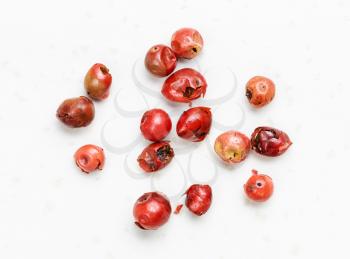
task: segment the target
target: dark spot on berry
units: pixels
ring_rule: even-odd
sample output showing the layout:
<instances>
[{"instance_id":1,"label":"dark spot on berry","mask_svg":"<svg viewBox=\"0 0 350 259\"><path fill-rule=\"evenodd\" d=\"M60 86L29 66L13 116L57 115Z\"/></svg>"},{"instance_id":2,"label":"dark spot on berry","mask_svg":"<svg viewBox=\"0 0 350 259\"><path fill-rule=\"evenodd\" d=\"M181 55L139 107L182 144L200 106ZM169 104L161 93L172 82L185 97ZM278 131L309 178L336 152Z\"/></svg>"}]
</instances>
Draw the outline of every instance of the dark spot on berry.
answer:
<instances>
[{"instance_id":1,"label":"dark spot on berry","mask_svg":"<svg viewBox=\"0 0 350 259\"><path fill-rule=\"evenodd\" d=\"M246 91L246 96L248 99L249 101L252 97L252 93L248 88Z\"/></svg>"},{"instance_id":2,"label":"dark spot on berry","mask_svg":"<svg viewBox=\"0 0 350 259\"><path fill-rule=\"evenodd\" d=\"M192 93L193 95L194 89L191 87L186 87L185 92L184 91L183 96L189 98L187 97L191 97Z\"/></svg>"},{"instance_id":3,"label":"dark spot on berry","mask_svg":"<svg viewBox=\"0 0 350 259\"><path fill-rule=\"evenodd\" d=\"M171 145L166 145L158 149L156 153L158 158L162 161L169 160L172 156L172 150L170 146Z\"/></svg>"}]
</instances>

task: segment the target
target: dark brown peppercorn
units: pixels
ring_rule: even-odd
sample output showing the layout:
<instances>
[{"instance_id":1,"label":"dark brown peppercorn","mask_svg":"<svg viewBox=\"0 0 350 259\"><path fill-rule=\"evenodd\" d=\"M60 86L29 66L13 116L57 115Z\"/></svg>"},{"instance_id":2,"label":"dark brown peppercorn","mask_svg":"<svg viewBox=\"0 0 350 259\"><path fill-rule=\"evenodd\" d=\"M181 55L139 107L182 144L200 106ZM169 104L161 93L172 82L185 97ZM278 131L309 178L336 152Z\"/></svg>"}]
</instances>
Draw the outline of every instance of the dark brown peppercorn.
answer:
<instances>
[{"instance_id":1,"label":"dark brown peppercorn","mask_svg":"<svg viewBox=\"0 0 350 259\"><path fill-rule=\"evenodd\" d=\"M61 105L58 108L56 114L57 118L66 125L73 128L82 127L88 126L91 122L93 120L95 111L93 102L88 98L83 96L79 96L81 97L67 99L63 101Z\"/></svg>"}]
</instances>

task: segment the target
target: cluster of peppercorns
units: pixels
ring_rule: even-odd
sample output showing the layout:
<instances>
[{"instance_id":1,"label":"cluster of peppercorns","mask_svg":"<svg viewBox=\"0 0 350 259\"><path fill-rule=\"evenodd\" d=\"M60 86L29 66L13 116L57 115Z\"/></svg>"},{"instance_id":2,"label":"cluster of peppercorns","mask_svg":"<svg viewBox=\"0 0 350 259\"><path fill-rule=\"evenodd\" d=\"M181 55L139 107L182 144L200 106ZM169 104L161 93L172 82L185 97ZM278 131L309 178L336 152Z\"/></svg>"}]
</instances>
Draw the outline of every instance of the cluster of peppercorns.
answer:
<instances>
[{"instance_id":1,"label":"cluster of peppercorns","mask_svg":"<svg viewBox=\"0 0 350 259\"><path fill-rule=\"evenodd\" d=\"M203 38L197 30L189 28L183 28L174 33L171 40L171 47L161 44L151 47L148 51L145 58L145 66L149 72L156 76L161 77L169 76L164 82L161 92L164 97L170 101L181 103L189 103L205 95L207 84L205 78L199 72L189 68L181 69L171 74L175 69L178 61L182 59L192 59L200 53L203 47ZM257 127L249 139L245 134L233 130L225 132L215 139L214 150L223 161L229 164L239 163L245 160L251 149L264 156L278 156L283 154L292 143L287 134L280 130L270 127ZM144 138L152 142L141 153L137 159L140 168L147 173L153 173L167 166L172 160L175 154L169 140L165 140L172 128L172 123L170 117L164 110L155 108L147 111L143 114L140 125L140 129ZM167 222L171 213L171 206L169 200L164 194L157 192L144 193L136 202L133 211L136 225L143 229L156 229ZM202 142L210 131L212 120L212 114L209 107L192 107L181 114L176 126L177 136L192 142ZM79 97L65 100L57 110L57 116L62 122L71 127L83 127L89 125L94 117L94 108L93 103L88 97ZM102 100L108 97L112 78L107 68L101 64L95 64L88 72L85 78L85 89L90 97L97 100ZM273 100L275 93L275 86L272 80L262 76L255 76L246 83L246 95L250 104L257 108L263 107ZM212 190L209 185L193 184L185 193L186 197L185 204L188 209L197 216L203 215L210 207L212 199ZM244 191L249 199L260 202L265 201L273 194L273 183L270 177L252 170L253 174L244 185ZM97 169L103 168L105 158L103 149L94 145L84 145L74 155L77 166L84 172L89 173ZM174 212L178 214L184 205L179 204Z\"/></svg>"},{"instance_id":2,"label":"cluster of peppercorns","mask_svg":"<svg viewBox=\"0 0 350 259\"><path fill-rule=\"evenodd\" d=\"M83 96L67 99L62 102L58 108L56 114L57 118L66 125L73 128L84 127L89 125L95 117L95 110L94 105L91 99L98 101L101 101L108 98L112 81L112 76L109 72L109 70L105 65L97 63L90 68L87 73L84 80L84 86L87 94L90 98ZM89 144L81 147L77 150L74 156L77 165L83 172L88 173L92 172L97 169L102 170L104 165L105 157L103 149L95 145Z\"/></svg>"}]
</instances>

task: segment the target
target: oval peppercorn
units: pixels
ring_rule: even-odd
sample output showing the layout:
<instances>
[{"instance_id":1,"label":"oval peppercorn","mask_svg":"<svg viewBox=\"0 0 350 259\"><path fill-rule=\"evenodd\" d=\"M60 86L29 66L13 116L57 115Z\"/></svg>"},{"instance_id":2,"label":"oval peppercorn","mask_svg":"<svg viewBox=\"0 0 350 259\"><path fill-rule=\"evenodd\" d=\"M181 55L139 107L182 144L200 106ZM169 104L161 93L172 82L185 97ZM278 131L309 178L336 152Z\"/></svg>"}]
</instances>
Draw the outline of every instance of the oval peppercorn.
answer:
<instances>
[{"instance_id":1,"label":"oval peppercorn","mask_svg":"<svg viewBox=\"0 0 350 259\"><path fill-rule=\"evenodd\" d=\"M250 141L248 137L242 133L232 130L224 133L218 136L215 142L214 147L215 151L219 156L222 160L230 164L238 163L246 159L247 155L249 154L250 148Z\"/></svg>"},{"instance_id":2,"label":"oval peppercorn","mask_svg":"<svg viewBox=\"0 0 350 259\"><path fill-rule=\"evenodd\" d=\"M185 111L180 117L178 121L176 130L179 137L189 140L193 142L198 142L203 141L209 132L211 127L212 119L212 115L209 107L194 107Z\"/></svg>"},{"instance_id":3,"label":"oval peppercorn","mask_svg":"<svg viewBox=\"0 0 350 259\"><path fill-rule=\"evenodd\" d=\"M167 46L161 44L157 44L159 45L152 46L148 51L146 55L145 60L144 62L146 67L149 72L156 76L162 77L167 76L173 72L176 67L177 61L176 55L175 54L172 49Z\"/></svg>"},{"instance_id":4,"label":"oval peppercorn","mask_svg":"<svg viewBox=\"0 0 350 259\"><path fill-rule=\"evenodd\" d=\"M189 68L185 68L179 70L175 72L166 79L164 83L161 91L164 97L165 97L170 101L184 103L191 103L191 101L199 98L205 95L207 86L207 83L204 77L200 73L193 69Z\"/></svg>"},{"instance_id":5,"label":"oval peppercorn","mask_svg":"<svg viewBox=\"0 0 350 259\"><path fill-rule=\"evenodd\" d=\"M64 100L58 108L56 113L56 117L67 126L75 128L88 126L94 118L95 111L93 102L89 98L82 96L76 98L72 98Z\"/></svg>"},{"instance_id":6,"label":"oval peppercorn","mask_svg":"<svg viewBox=\"0 0 350 259\"><path fill-rule=\"evenodd\" d=\"M109 70L105 65L98 63L96 63L90 68L85 77L84 82L84 86L87 93L90 97L96 100L101 100L106 99L109 95L111 85L112 81L112 76L109 72Z\"/></svg>"},{"instance_id":7,"label":"oval peppercorn","mask_svg":"<svg viewBox=\"0 0 350 259\"><path fill-rule=\"evenodd\" d=\"M161 141L159 142L153 143L147 146L138 157L137 161L138 161L139 165L145 172L149 173L154 172L163 168L169 164L174 156L174 152L168 141Z\"/></svg>"},{"instance_id":8,"label":"oval peppercorn","mask_svg":"<svg viewBox=\"0 0 350 259\"><path fill-rule=\"evenodd\" d=\"M201 35L197 30L190 28L183 28L178 30L172 35L171 44L172 48L176 55L176 56L180 58L191 59L195 57L202 51L203 45L203 39Z\"/></svg>"},{"instance_id":9,"label":"oval peppercorn","mask_svg":"<svg viewBox=\"0 0 350 259\"><path fill-rule=\"evenodd\" d=\"M187 195L185 204L188 209L193 213L198 216L200 216L206 213L210 207L211 206L212 198L212 190L210 186L208 185L194 184L187 190L186 195Z\"/></svg>"},{"instance_id":10,"label":"oval peppercorn","mask_svg":"<svg viewBox=\"0 0 350 259\"><path fill-rule=\"evenodd\" d=\"M254 130L251 136L251 145L253 150L262 155L267 156L274 157L279 156L286 152L286 151L292 144L292 143L288 135L284 132L278 129L270 127L259 127Z\"/></svg>"}]
</instances>

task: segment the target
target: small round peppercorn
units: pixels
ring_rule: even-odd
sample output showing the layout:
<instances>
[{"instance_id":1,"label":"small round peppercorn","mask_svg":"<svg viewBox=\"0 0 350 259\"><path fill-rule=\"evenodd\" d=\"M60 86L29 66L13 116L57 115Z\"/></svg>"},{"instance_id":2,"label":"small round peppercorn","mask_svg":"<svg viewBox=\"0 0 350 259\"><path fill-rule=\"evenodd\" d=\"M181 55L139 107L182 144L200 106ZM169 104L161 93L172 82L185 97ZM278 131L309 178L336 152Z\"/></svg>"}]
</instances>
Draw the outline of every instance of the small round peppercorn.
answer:
<instances>
[{"instance_id":1,"label":"small round peppercorn","mask_svg":"<svg viewBox=\"0 0 350 259\"><path fill-rule=\"evenodd\" d=\"M83 127L87 126L91 123L94 118L95 111L93 102L89 98L82 96L76 98L66 99L58 108L56 114L57 118L66 125L74 128L79 127Z\"/></svg>"},{"instance_id":2,"label":"small round peppercorn","mask_svg":"<svg viewBox=\"0 0 350 259\"><path fill-rule=\"evenodd\" d=\"M175 32L172 36L171 42L171 46L177 57L182 58L191 59L197 56L201 51L203 47L203 39L201 35L197 30L190 28L182 28Z\"/></svg>"},{"instance_id":3,"label":"small round peppercorn","mask_svg":"<svg viewBox=\"0 0 350 259\"><path fill-rule=\"evenodd\" d=\"M150 192L144 194L136 201L133 209L133 213L136 225L142 229L147 230L154 230L165 224L168 220L170 216L171 212L171 207L170 203L168 199L164 194L157 192Z\"/></svg>"},{"instance_id":4,"label":"small round peppercorn","mask_svg":"<svg viewBox=\"0 0 350 259\"><path fill-rule=\"evenodd\" d=\"M263 174L258 174L257 170L252 170L253 175L249 178L244 187L245 192L248 198L254 201L261 202L263 202L270 198L273 192L273 183L271 177L268 176Z\"/></svg>"},{"instance_id":5,"label":"small round peppercorn","mask_svg":"<svg viewBox=\"0 0 350 259\"><path fill-rule=\"evenodd\" d=\"M149 49L146 55L145 60L145 65L149 72L156 76L162 77L167 76L173 72L175 68L177 63L177 59L175 54L172 49L165 45L160 44L154 46Z\"/></svg>"},{"instance_id":6,"label":"small round peppercorn","mask_svg":"<svg viewBox=\"0 0 350 259\"><path fill-rule=\"evenodd\" d=\"M238 163L244 160L247 156L250 150L250 141L248 137L240 132L231 130L224 133L218 136L215 142L214 148L216 152L222 160L230 164Z\"/></svg>"},{"instance_id":7,"label":"small round peppercorn","mask_svg":"<svg viewBox=\"0 0 350 259\"><path fill-rule=\"evenodd\" d=\"M255 76L248 81L246 85L246 95L250 104L255 107L258 108L262 107L270 103L273 99L275 95L275 85L272 80L262 76Z\"/></svg>"},{"instance_id":8,"label":"small round peppercorn","mask_svg":"<svg viewBox=\"0 0 350 259\"><path fill-rule=\"evenodd\" d=\"M109 70L106 66L102 64L96 63L90 68L85 77L84 82L85 89L90 97L96 100L101 100L106 99L109 95L110 88L112 81L112 76L109 72Z\"/></svg>"},{"instance_id":9,"label":"small round peppercorn","mask_svg":"<svg viewBox=\"0 0 350 259\"><path fill-rule=\"evenodd\" d=\"M105 158L104 152L102 148L95 145L90 144L80 147L75 153L74 157L77 165L82 171L86 173L90 173L98 169L101 170L103 169Z\"/></svg>"},{"instance_id":10,"label":"small round peppercorn","mask_svg":"<svg viewBox=\"0 0 350 259\"><path fill-rule=\"evenodd\" d=\"M142 117L140 127L140 129L143 135L147 140L154 141L159 141L163 139L168 135L171 130L172 126L172 124L171 120L169 116L164 110L160 109L151 109L153 110L146 111Z\"/></svg>"}]
</instances>

